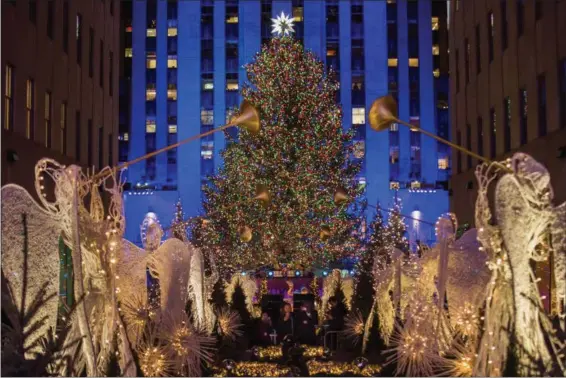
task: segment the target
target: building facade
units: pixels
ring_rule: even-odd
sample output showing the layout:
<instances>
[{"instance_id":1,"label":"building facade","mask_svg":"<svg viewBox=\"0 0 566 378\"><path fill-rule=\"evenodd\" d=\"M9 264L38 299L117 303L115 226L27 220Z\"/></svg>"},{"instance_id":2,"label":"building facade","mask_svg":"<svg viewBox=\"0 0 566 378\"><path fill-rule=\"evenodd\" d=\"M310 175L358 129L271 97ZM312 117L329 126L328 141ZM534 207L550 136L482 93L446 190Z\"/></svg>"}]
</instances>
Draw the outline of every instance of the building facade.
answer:
<instances>
[{"instance_id":1,"label":"building facade","mask_svg":"<svg viewBox=\"0 0 566 378\"><path fill-rule=\"evenodd\" d=\"M41 157L50 157L64 164L77 164L97 170L109 165L113 166L117 163L118 117L118 83L120 20L120 8L117 1L50 0L46 1L2 1L2 90L4 99L2 109L2 184L15 183L23 186L35 196L34 179L34 165Z\"/></svg>"},{"instance_id":2,"label":"building facade","mask_svg":"<svg viewBox=\"0 0 566 378\"><path fill-rule=\"evenodd\" d=\"M556 203L563 203L566 199L566 98L566 40L560 37L566 33L566 1L502 0L464 1L453 1L450 19L450 70L452 77L450 88L452 133L455 142L481 155L494 160L503 160L519 150L530 154L550 170ZM474 223L474 208L478 189L473 171L479 162L453 150L454 167L451 182L451 208L458 216L461 222Z\"/></svg>"},{"instance_id":3,"label":"building facade","mask_svg":"<svg viewBox=\"0 0 566 378\"><path fill-rule=\"evenodd\" d=\"M389 132L374 133L367 123L368 108L376 98L391 93L398 99L400 118L449 139L448 112L447 12L445 3L428 0L371 1L367 0L191 0L178 1L146 0L132 2L131 16L125 24L124 56L131 68L131 106L128 130L122 130L120 136L120 160L129 160L224 124L241 101L239 90L246 79L244 67L271 37L271 19L283 12L295 19L295 37L337 73L341 88L337 97L343 108L343 128L357 127L355 158L363 160L363 169L358 179L370 204L390 207L396 194L402 200L404 213L427 223L410 220L409 237L414 240L429 240L434 237L431 224L448 209L449 150L431 139L394 124ZM197 216L201 209L201 187L222 163L220 153L225 145L224 134L216 133L197 142L187 144L130 167L127 173L129 186L124 196L128 221L126 237L135 242L140 242L140 225L147 213L154 213L166 227L172 220L176 201L180 198L187 216ZM124 120L129 115L124 107Z\"/></svg>"}]
</instances>

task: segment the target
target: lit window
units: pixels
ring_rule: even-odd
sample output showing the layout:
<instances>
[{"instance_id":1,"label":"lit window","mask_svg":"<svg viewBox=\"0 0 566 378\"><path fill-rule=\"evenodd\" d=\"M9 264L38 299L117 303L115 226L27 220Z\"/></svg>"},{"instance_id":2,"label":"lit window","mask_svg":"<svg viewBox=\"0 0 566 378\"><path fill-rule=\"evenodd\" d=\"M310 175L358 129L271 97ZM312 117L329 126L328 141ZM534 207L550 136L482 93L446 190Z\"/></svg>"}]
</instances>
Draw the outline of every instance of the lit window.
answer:
<instances>
[{"instance_id":1,"label":"lit window","mask_svg":"<svg viewBox=\"0 0 566 378\"><path fill-rule=\"evenodd\" d=\"M213 82L211 81L207 82L205 82L203 86L203 90L207 91L212 90L213 90L214 86Z\"/></svg>"},{"instance_id":2,"label":"lit window","mask_svg":"<svg viewBox=\"0 0 566 378\"><path fill-rule=\"evenodd\" d=\"M439 29L439 18L437 17L432 17L432 30L434 31Z\"/></svg>"},{"instance_id":3,"label":"lit window","mask_svg":"<svg viewBox=\"0 0 566 378\"><path fill-rule=\"evenodd\" d=\"M303 20L303 7L293 7L293 11L292 9L294 20L296 22L302 22Z\"/></svg>"},{"instance_id":4,"label":"lit window","mask_svg":"<svg viewBox=\"0 0 566 378\"><path fill-rule=\"evenodd\" d=\"M390 127L390 130L393 131L398 131L398 124L396 123L392 123Z\"/></svg>"},{"instance_id":5,"label":"lit window","mask_svg":"<svg viewBox=\"0 0 566 378\"><path fill-rule=\"evenodd\" d=\"M419 67L419 59L417 58L410 58L409 61L409 67Z\"/></svg>"},{"instance_id":6,"label":"lit window","mask_svg":"<svg viewBox=\"0 0 566 378\"><path fill-rule=\"evenodd\" d=\"M353 108L352 111L352 124L358 125L365 124L365 108Z\"/></svg>"},{"instance_id":7,"label":"lit window","mask_svg":"<svg viewBox=\"0 0 566 378\"><path fill-rule=\"evenodd\" d=\"M336 56L337 52L336 49L330 48L331 49L327 49L327 56Z\"/></svg>"},{"instance_id":8,"label":"lit window","mask_svg":"<svg viewBox=\"0 0 566 378\"><path fill-rule=\"evenodd\" d=\"M448 107L448 102L444 100L438 100L437 105L438 108L441 109L448 109L449 105Z\"/></svg>"},{"instance_id":9,"label":"lit window","mask_svg":"<svg viewBox=\"0 0 566 378\"><path fill-rule=\"evenodd\" d=\"M239 20L238 16L231 16L226 19L226 23L231 24L236 24L240 21Z\"/></svg>"},{"instance_id":10,"label":"lit window","mask_svg":"<svg viewBox=\"0 0 566 378\"><path fill-rule=\"evenodd\" d=\"M390 163L395 164L399 162L399 147L397 146L391 146L390 149Z\"/></svg>"},{"instance_id":11,"label":"lit window","mask_svg":"<svg viewBox=\"0 0 566 378\"><path fill-rule=\"evenodd\" d=\"M130 58L132 57L132 48L126 48L125 51L125 57Z\"/></svg>"},{"instance_id":12,"label":"lit window","mask_svg":"<svg viewBox=\"0 0 566 378\"><path fill-rule=\"evenodd\" d=\"M439 69L435 69L434 71L433 69L433 75L436 79L437 78L440 76L440 71Z\"/></svg>"},{"instance_id":13,"label":"lit window","mask_svg":"<svg viewBox=\"0 0 566 378\"><path fill-rule=\"evenodd\" d=\"M177 89L175 84L169 84L168 86L168 90L167 95L169 100L177 100Z\"/></svg>"},{"instance_id":14,"label":"lit window","mask_svg":"<svg viewBox=\"0 0 566 378\"><path fill-rule=\"evenodd\" d=\"M156 99L156 89L154 88L149 88L147 89L146 90L146 101L152 101Z\"/></svg>"},{"instance_id":15,"label":"lit window","mask_svg":"<svg viewBox=\"0 0 566 378\"><path fill-rule=\"evenodd\" d=\"M148 61L147 62L146 67L148 69L155 69L156 67L156 59L154 58L150 58L146 60Z\"/></svg>"},{"instance_id":16,"label":"lit window","mask_svg":"<svg viewBox=\"0 0 566 378\"><path fill-rule=\"evenodd\" d=\"M366 178L364 177L359 177L358 180L358 184L361 186L365 186L367 182Z\"/></svg>"},{"instance_id":17,"label":"lit window","mask_svg":"<svg viewBox=\"0 0 566 378\"><path fill-rule=\"evenodd\" d=\"M148 28L147 31L147 37L156 37L156 29L154 28Z\"/></svg>"},{"instance_id":18,"label":"lit window","mask_svg":"<svg viewBox=\"0 0 566 378\"><path fill-rule=\"evenodd\" d=\"M169 125L168 128L168 132L171 134L176 134L177 132L177 125Z\"/></svg>"},{"instance_id":19,"label":"lit window","mask_svg":"<svg viewBox=\"0 0 566 378\"><path fill-rule=\"evenodd\" d=\"M155 133L156 131L156 121L152 119L148 119L147 121L146 119L146 133Z\"/></svg>"},{"instance_id":20,"label":"lit window","mask_svg":"<svg viewBox=\"0 0 566 378\"><path fill-rule=\"evenodd\" d=\"M420 189L421 187L421 183L418 181L412 181L411 184L411 189L415 190L416 189Z\"/></svg>"},{"instance_id":21,"label":"lit window","mask_svg":"<svg viewBox=\"0 0 566 378\"><path fill-rule=\"evenodd\" d=\"M132 26L127 26L126 28L126 32L131 33L133 29L132 30Z\"/></svg>"},{"instance_id":22,"label":"lit window","mask_svg":"<svg viewBox=\"0 0 566 378\"><path fill-rule=\"evenodd\" d=\"M201 111L201 124L204 125L213 125L214 121L213 112L213 110L209 110L203 109Z\"/></svg>"},{"instance_id":23,"label":"lit window","mask_svg":"<svg viewBox=\"0 0 566 378\"><path fill-rule=\"evenodd\" d=\"M237 91L239 87L238 86L238 82L234 80L228 80L227 83L226 90L231 91Z\"/></svg>"},{"instance_id":24,"label":"lit window","mask_svg":"<svg viewBox=\"0 0 566 378\"><path fill-rule=\"evenodd\" d=\"M168 68L177 68L177 56L175 55L169 55L167 64Z\"/></svg>"},{"instance_id":25,"label":"lit window","mask_svg":"<svg viewBox=\"0 0 566 378\"><path fill-rule=\"evenodd\" d=\"M388 61L388 66L391 67L397 67L398 65L398 59L396 58L389 58Z\"/></svg>"},{"instance_id":26,"label":"lit window","mask_svg":"<svg viewBox=\"0 0 566 378\"><path fill-rule=\"evenodd\" d=\"M433 45L432 48L432 54L436 56L437 55L439 55L439 45Z\"/></svg>"},{"instance_id":27,"label":"lit window","mask_svg":"<svg viewBox=\"0 0 566 378\"><path fill-rule=\"evenodd\" d=\"M123 133L123 135L119 135L118 138L119 141L128 141L129 139L129 133Z\"/></svg>"},{"instance_id":28,"label":"lit window","mask_svg":"<svg viewBox=\"0 0 566 378\"><path fill-rule=\"evenodd\" d=\"M208 160L213 158L214 142L212 141L202 141L201 144L201 157L204 159Z\"/></svg>"},{"instance_id":29,"label":"lit window","mask_svg":"<svg viewBox=\"0 0 566 378\"><path fill-rule=\"evenodd\" d=\"M177 36L177 28L175 27L169 27L168 30L168 36L170 37Z\"/></svg>"},{"instance_id":30,"label":"lit window","mask_svg":"<svg viewBox=\"0 0 566 378\"><path fill-rule=\"evenodd\" d=\"M390 181L390 190L399 190L400 186L399 182L395 181Z\"/></svg>"},{"instance_id":31,"label":"lit window","mask_svg":"<svg viewBox=\"0 0 566 378\"><path fill-rule=\"evenodd\" d=\"M438 159L438 169L443 170L447 170L449 165L448 162L448 158L446 157L442 157Z\"/></svg>"}]
</instances>

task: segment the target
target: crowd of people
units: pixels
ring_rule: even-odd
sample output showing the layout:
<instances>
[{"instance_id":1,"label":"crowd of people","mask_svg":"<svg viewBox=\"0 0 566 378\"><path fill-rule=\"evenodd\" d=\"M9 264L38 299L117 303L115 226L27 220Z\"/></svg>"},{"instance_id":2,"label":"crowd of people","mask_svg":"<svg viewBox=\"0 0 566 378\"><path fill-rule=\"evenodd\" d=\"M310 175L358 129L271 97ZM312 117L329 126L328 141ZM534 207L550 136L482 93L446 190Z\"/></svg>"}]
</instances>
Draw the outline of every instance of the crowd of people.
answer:
<instances>
[{"instance_id":1,"label":"crowd of people","mask_svg":"<svg viewBox=\"0 0 566 378\"><path fill-rule=\"evenodd\" d=\"M318 312L313 308L313 303L309 301L302 302L300 308L294 312L290 303L285 302L281 307L279 316L273 319L267 311L263 312L261 319L257 328L257 343L260 345L270 345L281 342L288 335L292 335L296 341L302 344L309 345L315 345L319 344L321 338L328 333L330 337L332 345L336 345L336 333L344 329L344 321L347 311L343 303L338 301L336 297L330 297L323 324L319 324L319 319ZM317 332L318 328L322 330Z\"/></svg>"}]
</instances>

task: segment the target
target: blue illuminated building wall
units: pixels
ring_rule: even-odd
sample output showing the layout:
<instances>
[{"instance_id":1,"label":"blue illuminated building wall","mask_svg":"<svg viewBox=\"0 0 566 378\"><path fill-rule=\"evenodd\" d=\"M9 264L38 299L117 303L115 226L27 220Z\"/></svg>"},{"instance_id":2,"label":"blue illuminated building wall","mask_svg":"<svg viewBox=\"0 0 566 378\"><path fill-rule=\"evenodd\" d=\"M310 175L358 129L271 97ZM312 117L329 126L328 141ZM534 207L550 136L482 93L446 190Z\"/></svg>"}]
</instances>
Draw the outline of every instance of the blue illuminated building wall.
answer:
<instances>
[{"instance_id":1,"label":"blue illuminated building wall","mask_svg":"<svg viewBox=\"0 0 566 378\"><path fill-rule=\"evenodd\" d=\"M367 123L368 108L377 97L391 93L398 99L400 119L449 139L447 63L442 63L447 53L442 31L446 26L446 3L428 0L366 1L358 0L187 0L180 1L138 0L132 3L131 25L125 24L126 41L131 41L131 48L126 44L126 55L131 54L131 95L129 111L129 130L121 129L121 160L131 159L224 124L241 100L239 90L246 79L244 67L271 37L271 19L282 12L295 17L295 37L336 71L341 84L337 99L343 106L343 128L357 127L355 158L363 161L363 168L358 180L367 187L365 194L370 204L390 207L396 194L402 201L404 214L432 223L448 209L449 151L431 139L394 124L389 132L375 133ZM186 216L196 216L201 212L202 188L207 179L222 163L220 153L227 142L223 133L217 133L197 142L193 142L128 168L125 201L127 220L126 238L140 243L139 226L148 212L155 213L164 227L171 223L177 199L181 199ZM408 220L410 240L425 240L434 238L432 226ZM229 136L237 141L237 129Z\"/></svg>"}]
</instances>

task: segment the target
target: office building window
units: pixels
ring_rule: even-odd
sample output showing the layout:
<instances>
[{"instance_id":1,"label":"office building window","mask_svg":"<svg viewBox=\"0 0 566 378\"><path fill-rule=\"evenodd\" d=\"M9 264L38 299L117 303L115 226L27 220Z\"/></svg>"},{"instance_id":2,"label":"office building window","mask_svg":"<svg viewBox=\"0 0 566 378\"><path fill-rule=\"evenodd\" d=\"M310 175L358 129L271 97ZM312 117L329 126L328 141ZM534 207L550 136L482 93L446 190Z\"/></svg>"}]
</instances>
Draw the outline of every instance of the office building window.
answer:
<instances>
[{"instance_id":1,"label":"office building window","mask_svg":"<svg viewBox=\"0 0 566 378\"><path fill-rule=\"evenodd\" d=\"M501 35L502 49L504 50L507 48L508 44L508 38L507 17L507 0L501 0L500 5L501 3Z\"/></svg>"},{"instance_id":2,"label":"office building window","mask_svg":"<svg viewBox=\"0 0 566 378\"><path fill-rule=\"evenodd\" d=\"M478 117L477 120L477 131L476 129L477 135L477 151L478 155L483 156L484 154L484 140L483 125L483 121L482 117Z\"/></svg>"},{"instance_id":3,"label":"office building window","mask_svg":"<svg viewBox=\"0 0 566 378\"><path fill-rule=\"evenodd\" d=\"M207 109L202 109L201 112L201 124L204 125L213 125L214 123L214 121L213 110Z\"/></svg>"},{"instance_id":4,"label":"office building window","mask_svg":"<svg viewBox=\"0 0 566 378\"><path fill-rule=\"evenodd\" d=\"M494 41L495 33L494 16L493 12L489 12L488 15L487 19L488 31L488 45L489 61L492 62L494 58Z\"/></svg>"},{"instance_id":5,"label":"office building window","mask_svg":"<svg viewBox=\"0 0 566 378\"><path fill-rule=\"evenodd\" d=\"M111 50L109 53L109 95L112 96L113 96L113 53Z\"/></svg>"},{"instance_id":6,"label":"office building window","mask_svg":"<svg viewBox=\"0 0 566 378\"><path fill-rule=\"evenodd\" d=\"M177 68L177 55L169 55L168 58L167 64L168 68ZM153 68L155 68L154 66Z\"/></svg>"},{"instance_id":7,"label":"office building window","mask_svg":"<svg viewBox=\"0 0 566 378\"><path fill-rule=\"evenodd\" d=\"M64 102L61 104L60 125L60 143L61 153L64 155L68 154L67 153L67 138L66 134L67 130L67 104L68 103Z\"/></svg>"},{"instance_id":8,"label":"office building window","mask_svg":"<svg viewBox=\"0 0 566 378\"><path fill-rule=\"evenodd\" d=\"M365 108L353 108L352 111L352 124L357 125L365 124Z\"/></svg>"},{"instance_id":9,"label":"office building window","mask_svg":"<svg viewBox=\"0 0 566 378\"><path fill-rule=\"evenodd\" d=\"M518 36L522 36L523 35L524 27L524 11L525 3L524 5L525 0L516 0L517 8L516 6L517 28L517 32Z\"/></svg>"},{"instance_id":10,"label":"office building window","mask_svg":"<svg viewBox=\"0 0 566 378\"><path fill-rule=\"evenodd\" d=\"M456 88L456 92L459 92L460 86L460 82L459 63L459 51L457 48L455 52L456 70L455 74Z\"/></svg>"},{"instance_id":11,"label":"office building window","mask_svg":"<svg viewBox=\"0 0 566 378\"><path fill-rule=\"evenodd\" d=\"M226 90L229 91L238 91L239 85L238 86L238 82L239 81L231 79L233 80L227 80L226 86Z\"/></svg>"},{"instance_id":12,"label":"office building window","mask_svg":"<svg viewBox=\"0 0 566 378\"><path fill-rule=\"evenodd\" d=\"M79 13L77 13L76 18L76 42L77 64L80 66L82 62L82 15Z\"/></svg>"},{"instance_id":13,"label":"office building window","mask_svg":"<svg viewBox=\"0 0 566 378\"><path fill-rule=\"evenodd\" d=\"M35 140L35 82L31 79L26 80L26 136L28 139Z\"/></svg>"},{"instance_id":14,"label":"office building window","mask_svg":"<svg viewBox=\"0 0 566 378\"><path fill-rule=\"evenodd\" d=\"M147 119L146 122L146 133L156 133L156 123L155 119Z\"/></svg>"},{"instance_id":15,"label":"office building window","mask_svg":"<svg viewBox=\"0 0 566 378\"><path fill-rule=\"evenodd\" d=\"M471 151L472 147L471 135L472 135L471 129L471 125L467 123L466 128L466 148ZM472 158L469 154L466 155L467 159L467 168L468 170L472 168Z\"/></svg>"},{"instance_id":16,"label":"office building window","mask_svg":"<svg viewBox=\"0 0 566 378\"><path fill-rule=\"evenodd\" d=\"M213 140L203 140L201 143L201 158L206 160L214 158L213 157L214 148L214 144Z\"/></svg>"},{"instance_id":17,"label":"office building window","mask_svg":"<svg viewBox=\"0 0 566 378\"><path fill-rule=\"evenodd\" d=\"M543 10L543 1L541 0L535 0L535 18L537 21L541 19L542 18Z\"/></svg>"},{"instance_id":18,"label":"office building window","mask_svg":"<svg viewBox=\"0 0 566 378\"><path fill-rule=\"evenodd\" d=\"M4 113L4 128L7 130L13 130L13 122L14 124L13 115L13 102L14 72L14 67L8 64L5 67L5 90Z\"/></svg>"},{"instance_id":19,"label":"office building window","mask_svg":"<svg viewBox=\"0 0 566 378\"><path fill-rule=\"evenodd\" d=\"M476 72L478 75L481 71L481 46L480 44L481 42L480 27L478 23L475 28L476 50L475 48L476 58Z\"/></svg>"},{"instance_id":20,"label":"office building window","mask_svg":"<svg viewBox=\"0 0 566 378\"><path fill-rule=\"evenodd\" d=\"M462 155L461 151L458 150L456 153L456 159L457 169L457 173L461 173L462 171ZM460 145L461 145L461 131L459 130L457 130L457 144Z\"/></svg>"},{"instance_id":21,"label":"office building window","mask_svg":"<svg viewBox=\"0 0 566 378\"><path fill-rule=\"evenodd\" d=\"M439 29L439 18L437 17L432 17L432 30L434 31L438 31Z\"/></svg>"},{"instance_id":22,"label":"office building window","mask_svg":"<svg viewBox=\"0 0 566 378\"><path fill-rule=\"evenodd\" d=\"M449 167L449 161L448 157L440 157L438 160L438 169L441 170L447 170Z\"/></svg>"},{"instance_id":23,"label":"office building window","mask_svg":"<svg viewBox=\"0 0 566 378\"><path fill-rule=\"evenodd\" d=\"M523 88L524 89L520 89L519 97L520 101L520 144L523 145L527 143L528 139L528 131L527 127L528 115L528 99L527 90Z\"/></svg>"},{"instance_id":24,"label":"office building window","mask_svg":"<svg viewBox=\"0 0 566 378\"><path fill-rule=\"evenodd\" d=\"M149 56L151 57L147 57L146 64L146 68L149 69L155 69L156 67L156 57L154 56Z\"/></svg>"},{"instance_id":25,"label":"office building window","mask_svg":"<svg viewBox=\"0 0 566 378\"><path fill-rule=\"evenodd\" d=\"M33 23L34 24L36 24L37 18L37 0L29 0L28 3L28 15L29 21Z\"/></svg>"},{"instance_id":26,"label":"office building window","mask_svg":"<svg viewBox=\"0 0 566 378\"><path fill-rule=\"evenodd\" d=\"M53 39L54 19L54 13L55 1L53 0L48 0L47 3L47 20L46 24L47 30L47 35L49 39Z\"/></svg>"},{"instance_id":27,"label":"office building window","mask_svg":"<svg viewBox=\"0 0 566 378\"><path fill-rule=\"evenodd\" d=\"M154 83L149 83L147 84L146 93L146 101L154 101L156 98L156 88Z\"/></svg>"},{"instance_id":28,"label":"office building window","mask_svg":"<svg viewBox=\"0 0 566 378\"><path fill-rule=\"evenodd\" d=\"M171 100L176 101L177 99L177 89L176 84L168 84L168 89L167 94L168 100Z\"/></svg>"},{"instance_id":29,"label":"office building window","mask_svg":"<svg viewBox=\"0 0 566 378\"><path fill-rule=\"evenodd\" d=\"M102 38L100 41L99 70L99 85L102 89L103 88L104 80L104 44Z\"/></svg>"},{"instance_id":30,"label":"office building window","mask_svg":"<svg viewBox=\"0 0 566 378\"><path fill-rule=\"evenodd\" d=\"M409 67L413 67L414 68L419 67L419 59L417 58L409 58Z\"/></svg>"},{"instance_id":31,"label":"office building window","mask_svg":"<svg viewBox=\"0 0 566 378\"><path fill-rule=\"evenodd\" d=\"M542 74L537 77L538 95L538 129L539 137L546 135L547 131L547 118L546 83L545 76L546 75Z\"/></svg>"},{"instance_id":32,"label":"office building window","mask_svg":"<svg viewBox=\"0 0 566 378\"><path fill-rule=\"evenodd\" d=\"M111 134L108 134L108 166L114 166L114 144L113 133L109 133Z\"/></svg>"},{"instance_id":33,"label":"office building window","mask_svg":"<svg viewBox=\"0 0 566 378\"><path fill-rule=\"evenodd\" d=\"M102 126L98 126L98 167L100 171L104 166L104 130Z\"/></svg>"},{"instance_id":34,"label":"office building window","mask_svg":"<svg viewBox=\"0 0 566 378\"><path fill-rule=\"evenodd\" d=\"M45 137L45 145L47 148L51 148L52 126L52 98L51 93L47 91L45 94L45 107L44 115Z\"/></svg>"},{"instance_id":35,"label":"office building window","mask_svg":"<svg viewBox=\"0 0 566 378\"><path fill-rule=\"evenodd\" d=\"M504 136L504 153L510 152L511 147L511 101L509 96L504 99Z\"/></svg>"},{"instance_id":36,"label":"office building window","mask_svg":"<svg viewBox=\"0 0 566 378\"><path fill-rule=\"evenodd\" d=\"M94 30L91 26L89 29L89 52L88 65L89 77L91 78L93 77L94 67L93 69L94 61L93 63L94 57Z\"/></svg>"},{"instance_id":37,"label":"office building window","mask_svg":"<svg viewBox=\"0 0 566 378\"><path fill-rule=\"evenodd\" d=\"M81 115L80 111L76 111L75 118L75 158L79 163L81 160Z\"/></svg>"},{"instance_id":38,"label":"office building window","mask_svg":"<svg viewBox=\"0 0 566 378\"><path fill-rule=\"evenodd\" d=\"M490 156L492 159L495 158L497 150L496 139L496 112L494 108L490 108L490 131L489 129L490 136Z\"/></svg>"},{"instance_id":39,"label":"office building window","mask_svg":"<svg viewBox=\"0 0 566 378\"><path fill-rule=\"evenodd\" d=\"M469 83L470 74L469 73L470 56L471 52L471 46L469 41L466 37L465 42L465 50L466 48L465 55L465 67L466 83Z\"/></svg>"},{"instance_id":40,"label":"office building window","mask_svg":"<svg viewBox=\"0 0 566 378\"><path fill-rule=\"evenodd\" d=\"M64 53L68 53L69 31L69 5L68 0L65 0L63 4L63 15L62 36L62 44Z\"/></svg>"},{"instance_id":41,"label":"office building window","mask_svg":"<svg viewBox=\"0 0 566 378\"><path fill-rule=\"evenodd\" d=\"M88 119L87 124L87 165L89 168L93 166L93 150L92 152L93 146L93 128L92 119Z\"/></svg>"},{"instance_id":42,"label":"office building window","mask_svg":"<svg viewBox=\"0 0 566 378\"><path fill-rule=\"evenodd\" d=\"M566 128L566 58L559 60L558 70L559 82L559 100L560 118L559 122L561 128Z\"/></svg>"}]
</instances>

